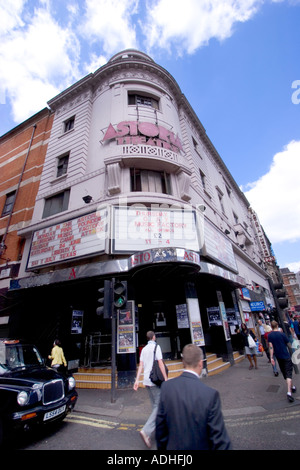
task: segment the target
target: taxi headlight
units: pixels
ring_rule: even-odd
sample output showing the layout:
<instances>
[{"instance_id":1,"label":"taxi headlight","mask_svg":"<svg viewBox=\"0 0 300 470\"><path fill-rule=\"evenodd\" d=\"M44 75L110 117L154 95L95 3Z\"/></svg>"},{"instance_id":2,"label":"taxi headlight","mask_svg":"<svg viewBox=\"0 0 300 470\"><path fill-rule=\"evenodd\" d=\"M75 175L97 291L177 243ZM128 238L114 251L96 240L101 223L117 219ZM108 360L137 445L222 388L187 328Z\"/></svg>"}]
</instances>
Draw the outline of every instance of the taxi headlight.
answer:
<instances>
[{"instance_id":1,"label":"taxi headlight","mask_svg":"<svg viewBox=\"0 0 300 470\"><path fill-rule=\"evenodd\" d=\"M22 391L18 393L17 397L17 401L20 406L24 406L28 403L29 399L29 396L27 392L26 391Z\"/></svg>"},{"instance_id":2,"label":"taxi headlight","mask_svg":"<svg viewBox=\"0 0 300 470\"><path fill-rule=\"evenodd\" d=\"M75 388L76 383L74 378L72 377L68 377L68 384L69 390L73 390L71 389Z\"/></svg>"}]
</instances>

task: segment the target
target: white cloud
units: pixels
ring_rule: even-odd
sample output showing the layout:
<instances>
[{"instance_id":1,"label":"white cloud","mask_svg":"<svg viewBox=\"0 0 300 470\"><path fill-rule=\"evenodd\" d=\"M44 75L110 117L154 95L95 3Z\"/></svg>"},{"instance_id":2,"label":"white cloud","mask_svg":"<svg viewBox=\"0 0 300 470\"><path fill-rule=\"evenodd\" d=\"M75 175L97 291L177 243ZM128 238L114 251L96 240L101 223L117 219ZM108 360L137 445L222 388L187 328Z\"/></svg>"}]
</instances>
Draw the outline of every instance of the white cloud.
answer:
<instances>
[{"instance_id":1,"label":"white cloud","mask_svg":"<svg viewBox=\"0 0 300 470\"><path fill-rule=\"evenodd\" d=\"M1 2L0 9L0 35L6 33L16 26L22 26L23 22L20 16L23 9L23 6L26 0L11 0L9 1L5 1Z\"/></svg>"},{"instance_id":2,"label":"white cloud","mask_svg":"<svg viewBox=\"0 0 300 470\"><path fill-rule=\"evenodd\" d=\"M222 40L232 35L235 24L249 20L266 0L168 0L71 0L66 4L60 0L3 0L0 6L0 104L10 104L15 122L20 122L44 107L49 99L79 79L86 73L94 71L105 63L109 57L121 50L129 48L139 48L137 32L145 39L146 49L151 55L151 48L170 49L174 44L178 51L191 53L208 42L212 37Z\"/></svg>"},{"instance_id":3,"label":"white cloud","mask_svg":"<svg viewBox=\"0 0 300 470\"><path fill-rule=\"evenodd\" d=\"M79 5L77 1L69 2L64 11L59 0L7 0L0 4L0 103L11 104L12 116L17 124L44 107L49 99L79 79L86 73L94 71L107 61L106 53L111 55L122 49L137 46L135 27L131 17L137 12L138 0L87 0Z\"/></svg>"},{"instance_id":4,"label":"white cloud","mask_svg":"<svg viewBox=\"0 0 300 470\"><path fill-rule=\"evenodd\" d=\"M263 0L186 0L183 2L180 0L148 0L147 5L147 23L146 27L148 48L150 49L157 44L161 47L170 49L172 45L176 45L177 51L182 54L185 51L192 53L200 47L208 43L210 39L215 38L219 40L224 40L232 35L234 23L248 21L256 12L258 8L262 3Z\"/></svg>"},{"instance_id":5,"label":"white cloud","mask_svg":"<svg viewBox=\"0 0 300 470\"><path fill-rule=\"evenodd\" d=\"M0 54L0 90L11 102L14 120L19 122L46 106L47 101L60 91L80 77L77 66L79 50L77 39L71 30L64 29L57 24L46 7L36 9L26 24L22 18L29 17L26 12L22 10L22 3L15 0L10 6L10 30L5 30L0 26L2 32L0 36L1 45Z\"/></svg>"},{"instance_id":6,"label":"white cloud","mask_svg":"<svg viewBox=\"0 0 300 470\"><path fill-rule=\"evenodd\" d=\"M287 263L285 267L289 268L291 272L298 273L300 270L300 261L297 262Z\"/></svg>"},{"instance_id":7,"label":"white cloud","mask_svg":"<svg viewBox=\"0 0 300 470\"><path fill-rule=\"evenodd\" d=\"M139 0L86 0L86 13L83 24L80 29L83 35L94 42L100 41L105 53L111 54L127 48L137 47L137 43L135 27L132 17L137 11Z\"/></svg>"},{"instance_id":8,"label":"white cloud","mask_svg":"<svg viewBox=\"0 0 300 470\"><path fill-rule=\"evenodd\" d=\"M101 54L99 56L95 54L91 54L89 63L84 64L84 70L86 74L92 73L94 72L100 67L106 64L107 62L107 58Z\"/></svg>"},{"instance_id":9,"label":"white cloud","mask_svg":"<svg viewBox=\"0 0 300 470\"><path fill-rule=\"evenodd\" d=\"M283 242L295 242L300 240L300 196L299 185L300 163L300 141L292 141L280 152L275 155L271 166L268 173L264 175L257 181L250 184L251 189L244 192L251 205L256 212L272 244Z\"/></svg>"}]
</instances>

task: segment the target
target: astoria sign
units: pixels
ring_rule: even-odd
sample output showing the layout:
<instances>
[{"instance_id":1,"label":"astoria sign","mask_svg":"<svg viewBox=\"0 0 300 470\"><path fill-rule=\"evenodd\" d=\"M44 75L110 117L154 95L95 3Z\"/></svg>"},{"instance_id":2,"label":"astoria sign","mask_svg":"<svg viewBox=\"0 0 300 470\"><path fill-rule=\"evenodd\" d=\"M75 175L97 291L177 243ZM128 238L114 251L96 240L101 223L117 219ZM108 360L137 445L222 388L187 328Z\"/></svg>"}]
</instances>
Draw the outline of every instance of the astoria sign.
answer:
<instances>
[{"instance_id":1,"label":"astoria sign","mask_svg":"<svg viewBox=\"0 0 300 470\"><path fill-rule=\"evenodd\" d=\"M130 144L137 145L143 144L155 146L174 151L175 152L182 150L182 144L178 136L171 131L161 126L148 122L126 121L121 122L115 127L110 123L102 141L103 142L108 140L115 139L118 145Z\"/></svg>"}]
</instances>

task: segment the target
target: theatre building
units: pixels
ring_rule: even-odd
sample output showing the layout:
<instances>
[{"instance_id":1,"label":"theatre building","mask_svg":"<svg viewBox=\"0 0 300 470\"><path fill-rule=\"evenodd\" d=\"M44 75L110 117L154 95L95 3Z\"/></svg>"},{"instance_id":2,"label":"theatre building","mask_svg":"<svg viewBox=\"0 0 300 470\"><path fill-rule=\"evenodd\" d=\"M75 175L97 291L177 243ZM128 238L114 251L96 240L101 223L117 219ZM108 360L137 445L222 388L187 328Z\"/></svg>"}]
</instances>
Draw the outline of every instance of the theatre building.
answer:
<instances>
[{"instance_id":1,"label":"theatre building","mask_svg":"<svg viewBox=\"0 0 300 470\"><path fill-rule=\"evenodd\" d=\"M185 343L193 342L203 348L206 355L211 351L233 364L234 328L245 318L240 292L248 286L257 285L268 295L268 277L265 267L265 255L257 234L249 204L207 135L203 126L173 77L147 55L135 50L127 50L113 56L107 64L82 79L47 103L54 116L47 152L31 222L17 232L24 241L24 251L19 276L11 281L11 293L20 301L21 309L14 311L10 321L11 334L31 337L47 355L56 336L60 338L70 362L89 368L111 363L112 343L116 345L116 361L119 377L135 371L140 349L146 341L146 331L154 329L166 359L178 359ZM99 314L99 290L105 281L125 281L127 285L127 304L122 308L113 310L116 328L112 338L112 315Z\"/></svg>"}]
</instances>

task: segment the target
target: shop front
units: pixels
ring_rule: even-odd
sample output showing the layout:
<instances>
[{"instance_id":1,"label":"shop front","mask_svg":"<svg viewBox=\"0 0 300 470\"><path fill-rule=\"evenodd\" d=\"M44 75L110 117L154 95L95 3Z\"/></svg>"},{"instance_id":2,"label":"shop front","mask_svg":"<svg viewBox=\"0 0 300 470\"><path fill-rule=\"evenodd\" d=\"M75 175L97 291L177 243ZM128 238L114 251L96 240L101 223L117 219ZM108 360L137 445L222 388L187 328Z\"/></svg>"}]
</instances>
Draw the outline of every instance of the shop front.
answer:
<instances>
[{"instance_id":1,"label":"shop front","mask_svg":"<svg viewBox=\"0 0 300 470\"><path fill-rule=\"evenodd\" d=\"M48 356L55 338L59 338L63 345L70 369L74 370L81 366L88 368L111 366L113 347L116 353L116 366L119 375L126 377L134 374L141 349L146 344L146 334L148 330L154 330L165 359L180 360L182 350L185 344L192 342L203 348L204 353L211 351L230 361L232 354L231 340L235 324L239 321L235 292L239 280L236 276L220 268L209 267L208 263L201 262L199 254L193 251L180 248L157 248L136 253L126 258L99 263L89 263L17 280L11 283L11 291L15 296L17 305L10 319L10 337L23 337L36 343L44 357ZM98 289L103 286L104 280L112 281L117 279L125 280L127 284L127 303L124 308L111 310L114 319L97 315ZM112 323L115 319L115 335L112 337Z\"/></svg>"}]
</instances>

